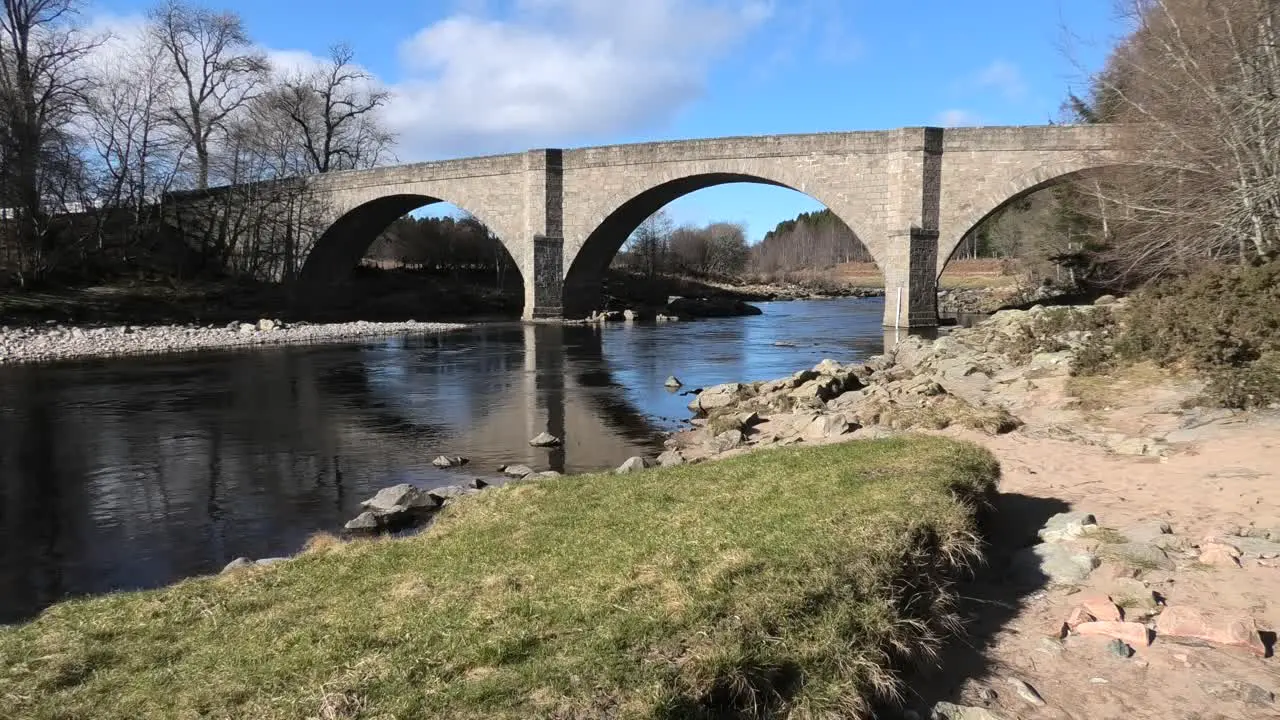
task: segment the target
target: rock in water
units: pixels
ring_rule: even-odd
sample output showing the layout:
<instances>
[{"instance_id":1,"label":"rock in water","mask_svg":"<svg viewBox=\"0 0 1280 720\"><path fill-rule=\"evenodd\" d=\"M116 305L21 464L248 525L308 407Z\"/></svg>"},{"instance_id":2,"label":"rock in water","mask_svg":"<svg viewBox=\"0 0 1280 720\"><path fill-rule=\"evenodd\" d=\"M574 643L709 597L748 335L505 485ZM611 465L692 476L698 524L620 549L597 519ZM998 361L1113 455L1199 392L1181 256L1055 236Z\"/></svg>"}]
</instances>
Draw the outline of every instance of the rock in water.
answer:
<instances>
[{"instance_id":1,"label":"rock in water","mask_svg":"<svg viewBox=\"0 0 1280 720\"><path fill-rule=\"evenodd\" d=\"M674 376L670 376L665 380L664 386L668 388L680 388L683 384L679 379Z\"/></svg>"},{"instance_id":2,"label":"rock in water","mask_svg":"<svg viewBox=\"0 0 1280 720\"><path fill-rule=\"evenodd\" d=\"M357 533L363 533L376 532L379 526L377 518L373 512L365 511L345 524L344 529L350 532Z\"/></svg>"},{"instance_id":3,"label":"rock in water","mask_svg":"<svg viewBox=\"0 0 1280 720\"><path fill-rule=\"evenodd\" d=\"M501 472L509 476L519 478L523 478L534 474L534 470L526 465L518 464L505 466Z\"/></svg>"},{"instance_id":4,"label":"rock in water","mask_svg":"<svg viewBox=\"0 0 1280 720\"><path fill-rule=\"evenodd\" d=\"M363 507L379 515L416 509L430 509L439 505L429 495L408 484L403 483L390 487L381 489L374 497L361 503Z\"/></svg>"},{"instance_id":5,"label":"rock in water","mask_svg":"<svg viewBox=\"0 0 1280 720\"><path fill-rule=\"evenodd\" d=\"M559 438L546 432L543 432L528 441L530 445L536 447L554 447L562 444L562 440Z\"/></svg>"},{"instance_id":6,"label":"rock in water","mask_svg":"<svg viewBox=\"0 0 1280 720\"><path fill-rule=\"evenodd\" d=\"M468 459L460 456L449 456L441 455L433 459L432 463L435 467L444 468L459 467L470 461Z\"/></svg>"},{"instance_id":7,"label":"rock in water","mask_svg":"<svg viewBox=\"0 0 1280 720\"><path fill-rule=\"evenodd\" d=\"M640 471L649 468L651 465L650 461L640 456L634 456L629 458L614 471L619 474L625 474Z\"/></svg>"}]
</instances>

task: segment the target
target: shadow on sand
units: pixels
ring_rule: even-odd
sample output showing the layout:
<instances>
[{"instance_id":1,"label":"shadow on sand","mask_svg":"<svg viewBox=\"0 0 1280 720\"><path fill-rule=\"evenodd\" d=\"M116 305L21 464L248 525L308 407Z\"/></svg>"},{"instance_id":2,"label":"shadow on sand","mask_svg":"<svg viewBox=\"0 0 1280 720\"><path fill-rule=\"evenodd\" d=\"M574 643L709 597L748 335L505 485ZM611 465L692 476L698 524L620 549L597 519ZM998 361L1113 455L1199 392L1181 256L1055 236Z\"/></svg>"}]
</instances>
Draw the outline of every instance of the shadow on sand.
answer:
<instances>
[{"instance_id":1,"label":"shadow on sand","mask_svg":"<svg viewBox=\"0 0 1280 720\"><path fill-rule=\"evenodd\" d=\"M999 670L989 663L987 651L998 633L1019 614L1028 599L1047 586L1048 577L1036 571L1032 576L1022 572L1015 578L1009 574L1010 562L1015 553L1037 542L1037 532L1051 516L1070 510L1063 500L1001 493L994 501L994 507L980 518L985 544L986 563L956 589L960 599L957 610L965 623L965 634L954 639L941 650L937 662L929 666L910 669L904 676L903 708L882 707L875 713L877 718L905 718L910 710L927 720L934 704L943 701L964 705L981 705L972 698L961 696L967 682L984 680Z\"/></svg>"}]
</instances>

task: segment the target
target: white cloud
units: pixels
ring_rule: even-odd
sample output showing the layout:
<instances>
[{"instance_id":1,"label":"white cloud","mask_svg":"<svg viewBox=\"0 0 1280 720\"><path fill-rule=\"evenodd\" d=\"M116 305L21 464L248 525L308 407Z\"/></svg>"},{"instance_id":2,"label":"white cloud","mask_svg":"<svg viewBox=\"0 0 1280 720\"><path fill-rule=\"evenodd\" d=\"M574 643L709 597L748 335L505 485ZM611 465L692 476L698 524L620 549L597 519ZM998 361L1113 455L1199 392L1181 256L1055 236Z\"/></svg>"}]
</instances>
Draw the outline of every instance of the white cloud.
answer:
<instances>
[{"instance_id":1,"label":"white cloud","mask_svg":"<svg viewBox=\"0 0 1280 720\"><path fill-rule=\"evenodd\" d=\"M667 120L703 92L710 64L745 34L773 16L773 3L760 0L653 0L630 3L600 2L596 0L518 0L514 15L504 20L460 13L424 28L400 46L404 79L390 86L393 95L385 116L400 137L399 156L405 160L517 150L532 146L571 144L649 127Z\"/></svg>"},{"instance_id":2,"label":"white cloud","mask_svg":"<svg viewBox=\"0 0 1280 720\"><path fill-rule=\"evenodd\" d=\"M1020 70L1016 65L1004 60L995 60L972 76L963 84L967 87L978 90L994 90L1004 95L1007 100L1014 101L1021 100L1027 94L1027 86Z\"/></svg>"},{"instance_id":3,"label":"white cloud","mask_svg":"<svg viewBox=\"0 0 1280 720\"><path fill-rule=\"evenodd\" d=\"M704 92L709 67L745 35L774 17L776 0L645 0L641 2L602 2L598 0L517 0L506 18L487 15L490 4L481 0L457 0L452 15L417 31L399 44L399 74L394 83L373 79L391 94L382 116L400 140L395 153L402 162L600 141L664 123ZM99 52L105 61L135 55L144 29L144 18L101 15L92 19L91 29L112 34L114 39ZM323 66L327 60L307 51L263 48L278 75Z\"/></svg>"},{"instance_id":4,"label":"white cloud","mask_svg":"<svg viewBox=\"0 0 1280 720\"><path fill-rule=\"evenodd\" d=\"M978 116L968 110L960 109L949 109L943 111L937 115L935 121L937 125L944 127L951 127L974 126L980 124Z\"/></svg>"}]
</instances>

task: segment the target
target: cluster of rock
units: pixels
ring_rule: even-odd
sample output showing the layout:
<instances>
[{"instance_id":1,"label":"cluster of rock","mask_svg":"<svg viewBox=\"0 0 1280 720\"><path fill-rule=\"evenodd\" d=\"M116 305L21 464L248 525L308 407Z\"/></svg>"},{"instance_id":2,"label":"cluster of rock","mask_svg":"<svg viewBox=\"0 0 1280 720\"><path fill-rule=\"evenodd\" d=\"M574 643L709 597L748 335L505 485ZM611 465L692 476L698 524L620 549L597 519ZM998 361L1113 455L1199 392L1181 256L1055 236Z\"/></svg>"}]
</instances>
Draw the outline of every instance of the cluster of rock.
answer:
<instances>
[{"instance_id":1,"label":"cluster of rock","mask_svg":"<svg viewBox=\"0 0 1280 720\"><path fill-rule=\"evenodd\" d=\"M222 326L168 325L158 326L120 326L89 328L51 324L34 327L0 327L0 364L53 361L84 357L117 356L177 352L251 345L320 342L352 338L446 331L463 327L459 324L408 322L377 323L364 321L326 324L286 324L276 320L263 318L253 323L237 322Z\"/></svg>"},{"instance_id":2,"label":"cluster of rock","mask_svg":"<svg viewBox=\"0 0 1280 720\"><path fill-rule=\"evenodd\" d=\"M787 444L860 432L864 435L917 428L940 429L957 424L995 434L1017 429L1019 422L1008 410L1012 397L1026 395L1029 370L1066 374L1070 366L1070 338L1065 353L1034 353L1029 361L1011 359L1000 352L990 337L1012 327L1021 327L1043 310L1001 312L987 325L961 330L932 342L909 336L886 353L862 363L844 364L828 359L811 368L771 381L723 384L700 390L688 406L697 416L694 430L674 436L667 445L686 460L712 456L746 445Z\"/></svg>"},{"instance_id":3,"label":"cluster of rock","mask_svg":"<svg viewBox=\"0 0 1280 720\"><path fill-rule=\"evenodd\" d=\"M1174 533L1170 524L1161 521L1139 524L1121 531L1102 527L1090 512L1075 512L1056 515L1038 532L1039 543L1016 554L1009 569L1015 580L1054 586L1081 586L1104 563L1111 568L1110 584L1138 606L1129 614L1106 597L1084 594L1051 633L1059 641L1072 635L1099 636L1118 641L1109 647L1118 655L1129 658L1134 649L1148 646L1158 637L1198 641L1244 648L1264 657L1268 652L1253 618L1215 618L1196 609L1167 604L1164 597L1177 571L1208 565L1240 568L1245 561L1264 567L1275 567L1280 556L1280 529L1230 528L1198 540Z\"/></svg>"},{"instance_id":4,"label":"cluster of rock","mask_svg":"<svg viewBox=\"0 0 1280 720\"><path fill-rule=\"evenodd\" d=\"M1175 601L1179 572L1207 564L1237 567L1242 561L1270 568L1280 564L1280 528L1228 527L1199 540L1175 533L1170 525L1161 521L1144 522L1122 530L1102 527L1088 511L1055 514L1037 531L1039 543L1016 554L1008 567L1008 580L1030 587L1045 585L1084 591L1066 595L1070 604L1062 608L1045 631L1038 651L1057 656L1075 643L1116 661L1142 665L1146 648L1158 644L1213 647L1261 658L1271 657L1268 635L1253 617L1231 612L1215 612ZM942 701L923 714L908 710L904 716L937 720L1000 720L1007 717L996 709L997 692L988 686L972 694L982 705L963 705ZM1273 691L1239 679L1203 685L1208 694L1239 703L1270 709L1276 700ZM1016 677L1006 679L1026 705L1038 707L1046 704L1037 691ZM1110 590L1091 589L1090 576L1105 571L1108 576L1101 584Z\"/></svg>"},{"instance_id":5,"label":"cluster of rock","mask_svg":"<svg viewBox=\"0 0 1280 720\"><path fill-rule=\"evenodd\" d=\"M647 315L643 311L630 309L620 311L616 310L604 311L594 311L584 320L589 323L622 322L630 322L648 319ZM680 320L679 316L672 314L657 313L652 316L656 322L676 322Z\"/></svg>"},{"instance_id":6,"label":"cluster of rock","mask_svg":"<svg viewBox=\"0 0 1280 720\"><path fill-rule=\"evenodd\" d=\"M1002 307L1044 301L1062 295L1062 290L1050 286L1041 285L1030 289L1006 286L985 288L941 289L937 292L939 313L956 314L975 314L994 313Z\"/></svg>"}]
</instances>

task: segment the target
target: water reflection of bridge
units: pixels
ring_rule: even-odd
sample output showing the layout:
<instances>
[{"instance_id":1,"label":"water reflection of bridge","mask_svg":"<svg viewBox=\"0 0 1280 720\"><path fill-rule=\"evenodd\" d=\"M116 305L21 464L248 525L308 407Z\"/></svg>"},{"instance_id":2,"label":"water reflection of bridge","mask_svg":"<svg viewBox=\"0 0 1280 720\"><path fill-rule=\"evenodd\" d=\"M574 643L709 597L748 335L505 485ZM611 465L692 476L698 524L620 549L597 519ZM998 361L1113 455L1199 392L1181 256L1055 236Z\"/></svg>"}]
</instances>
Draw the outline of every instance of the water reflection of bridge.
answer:
<instances>
[{"instance_id":1,"label":"water reflection of bridge","mask_svg":"<svg viewBox=\"0 0 1280 720\"><path fill-rule=\"evenodd\" d=\"M501 461L561 470L609 467L657 441L657 430L629 399L608 368L598 329L551 324L529 324L488 327L439 337L392 340L316 377L315 369L298 368L300 375L313 375L334 430L351 443L374 444L402 460L401 466L421 465L426 454L451 454L467 447L489 461L499 452ZM554 448L532 448L526 441L543 431L565 439L564 445Z\"/></svg>"}]
</instances>

